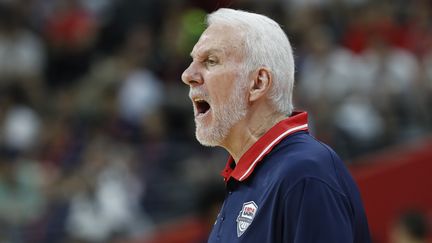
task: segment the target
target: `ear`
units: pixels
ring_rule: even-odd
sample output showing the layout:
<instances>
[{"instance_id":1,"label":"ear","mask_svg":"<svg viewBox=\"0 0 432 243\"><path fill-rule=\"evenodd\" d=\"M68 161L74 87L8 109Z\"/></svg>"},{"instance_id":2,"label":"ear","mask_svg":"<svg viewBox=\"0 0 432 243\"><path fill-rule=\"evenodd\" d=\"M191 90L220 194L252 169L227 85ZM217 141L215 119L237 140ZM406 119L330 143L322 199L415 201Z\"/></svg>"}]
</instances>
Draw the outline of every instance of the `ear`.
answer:
<instances>
[{"instance_id":1,"label":"ear","mask_svg":"<svg viewBox=\"0 0 432 243\"><path fill-rule=\"evenodd\" d=\"M249 92L249 101L252 102L257 100L264 96L265 96L272 84L272 78L270 70L264 67L260 67L253 75L253 78L250 83Z\"/></svg>"}]
</instances>

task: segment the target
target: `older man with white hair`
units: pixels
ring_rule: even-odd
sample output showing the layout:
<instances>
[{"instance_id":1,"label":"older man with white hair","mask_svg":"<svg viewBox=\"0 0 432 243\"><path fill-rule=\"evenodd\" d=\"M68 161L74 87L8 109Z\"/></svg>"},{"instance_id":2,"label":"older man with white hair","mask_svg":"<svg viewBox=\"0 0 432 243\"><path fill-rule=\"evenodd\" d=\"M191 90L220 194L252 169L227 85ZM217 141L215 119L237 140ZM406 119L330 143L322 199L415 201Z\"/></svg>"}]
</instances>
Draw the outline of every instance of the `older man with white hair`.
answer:
<instances>
[{"instance_id":1,"label":"older man with white hair","mask_svg":"<svg viewBox=\"0 0 432 243\"><path fill-rule=\"evenodd\" d=\"M300 243L315 242L341 242L369 243L370 239L367 222L359 192L352 178L340 159L332 149L313 138L308 132L307 113L293 111L292 98L294 78L294 62L291 46L286 35L276 22L265 16L238 10L220 9L208 16L207 21L208 26L191 52L192 62L182 75L182 81L190 87L189 94L193 104L196 127L196 136L199 142L207 146L221 146L231 154L222 173L226 184L226 198L207 242L296 242Z\"/></svg>"}]
</instances>

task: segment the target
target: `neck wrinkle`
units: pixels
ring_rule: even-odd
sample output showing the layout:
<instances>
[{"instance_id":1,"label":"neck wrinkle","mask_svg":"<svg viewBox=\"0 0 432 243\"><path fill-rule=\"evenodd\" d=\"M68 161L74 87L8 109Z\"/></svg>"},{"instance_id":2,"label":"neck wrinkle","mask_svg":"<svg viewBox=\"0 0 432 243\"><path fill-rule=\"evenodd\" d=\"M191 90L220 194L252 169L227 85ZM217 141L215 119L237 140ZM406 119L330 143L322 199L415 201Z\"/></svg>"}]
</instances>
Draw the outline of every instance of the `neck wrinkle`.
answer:
<instances>
[{"instance_id":1,"label":"neck wrinkle","mask_svg":"<svg viewBox=\"0 0 432 243\"><path fill-rule=\"evenodd\" d=\"M286 115L274 114L269 114L266 116L262 116L254 121L244 121L237 124L232 129L230 133L232 138L231 141L228 139L223 147L228 151L233 158L236 164L238 163L241 158L248 150L251 146L257 142L259 138L260 138L275 125L282 120L286 118Z\"/></svg>"}]
</instances>

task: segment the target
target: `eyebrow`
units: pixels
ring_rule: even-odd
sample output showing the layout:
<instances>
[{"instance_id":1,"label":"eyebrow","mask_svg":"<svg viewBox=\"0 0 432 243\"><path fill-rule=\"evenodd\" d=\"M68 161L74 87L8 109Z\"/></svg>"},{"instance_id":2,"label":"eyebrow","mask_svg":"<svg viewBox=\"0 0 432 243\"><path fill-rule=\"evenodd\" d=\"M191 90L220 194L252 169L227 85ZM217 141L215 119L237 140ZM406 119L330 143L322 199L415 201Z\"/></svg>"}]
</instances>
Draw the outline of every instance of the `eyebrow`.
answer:
<instances>
[{"instance_id":1,"label":"eyebrow","mask_svg":"<svg viewBox=\"0 0 432 243\"><path fill-rule=\"evenodd\" d=\"M224 51L223 49L215 48L211 48L206 50L205 50L200 54L198 54L198 56L202 56L208 54L206 55L213 53L223 53ZM193 59L194 57L194 55L192 51L190 54L190 55Z\"/></svg>"}]
</instances>

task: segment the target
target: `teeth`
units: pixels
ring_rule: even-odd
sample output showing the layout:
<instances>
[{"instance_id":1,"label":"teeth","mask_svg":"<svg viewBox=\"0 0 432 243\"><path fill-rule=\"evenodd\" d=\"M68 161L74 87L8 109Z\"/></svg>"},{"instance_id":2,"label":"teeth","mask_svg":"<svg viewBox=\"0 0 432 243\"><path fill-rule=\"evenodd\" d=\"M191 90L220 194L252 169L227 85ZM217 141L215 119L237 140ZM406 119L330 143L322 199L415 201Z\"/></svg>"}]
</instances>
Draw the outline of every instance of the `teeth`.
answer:
<instances>
[{"instance_id":1,"label":"teeth","mask_svg":"<svg viewBox=\"0 0 432 243\"><path fill-rule=\"evenodd\" d=\"M194 98L193 101L196 102L200 102L204 101L204 99L198 98Z\"/></svg>"}]
</instances>

